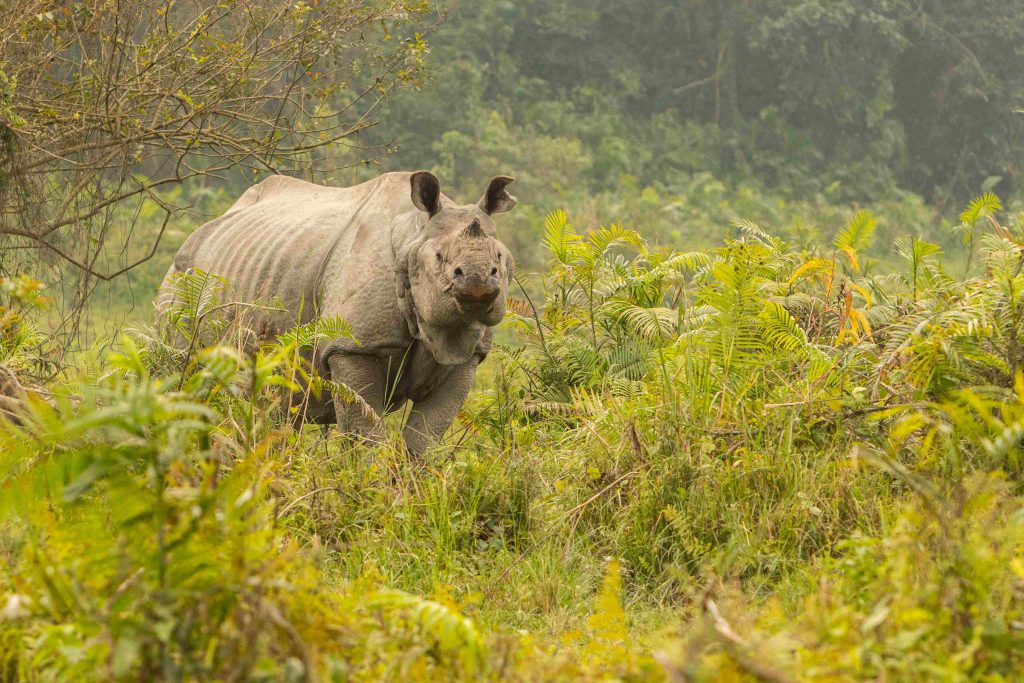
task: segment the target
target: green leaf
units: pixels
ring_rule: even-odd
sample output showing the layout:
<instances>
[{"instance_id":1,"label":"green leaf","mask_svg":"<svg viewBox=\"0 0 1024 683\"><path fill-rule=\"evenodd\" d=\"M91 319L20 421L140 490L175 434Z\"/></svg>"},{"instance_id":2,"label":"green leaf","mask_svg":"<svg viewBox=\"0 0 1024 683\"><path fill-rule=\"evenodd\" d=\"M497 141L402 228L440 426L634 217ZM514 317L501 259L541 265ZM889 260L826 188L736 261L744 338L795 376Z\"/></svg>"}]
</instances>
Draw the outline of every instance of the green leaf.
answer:
<instances>
[{"instance_id":1,"label":"green leaf","mask_svg":"<svg viewBox=\"0 0 1024 683\"><path fill-rule=\"evenodd\" d=\"M1000 199L994 193L988 192L973 199L967 208L961 213L959 217L962 223L973 227L977 222L986 217L992 216L997 212L1003 209Z\"/></svg>"},{"instance_id":2,"label":"green leaf","mask_svg":"<svg viewBox=\"0 0 1024 683\"><path fill-rule=\"evenodd\" d=\"M546 247L554 256L560 262L568 265L572 259L570 255L572 245L578 243L581 239L576 233L572 226L568 224L567 216L564 210L559 209L552 212L545 218L545 236L543 242Z\"/></svg>"},{"instance_id":3,"label":"green leaf","mask_svg":"<svg viewBox=\"0 0 1024 683\"><path fill-rule=\"evenodd\" d=\"M877 220L869 210L862 210L857 212L845 226L836 234L833 244L836 249L850 248L857 252L863 251L870 246L877 224Z\"/></svg>"}]
</instances>

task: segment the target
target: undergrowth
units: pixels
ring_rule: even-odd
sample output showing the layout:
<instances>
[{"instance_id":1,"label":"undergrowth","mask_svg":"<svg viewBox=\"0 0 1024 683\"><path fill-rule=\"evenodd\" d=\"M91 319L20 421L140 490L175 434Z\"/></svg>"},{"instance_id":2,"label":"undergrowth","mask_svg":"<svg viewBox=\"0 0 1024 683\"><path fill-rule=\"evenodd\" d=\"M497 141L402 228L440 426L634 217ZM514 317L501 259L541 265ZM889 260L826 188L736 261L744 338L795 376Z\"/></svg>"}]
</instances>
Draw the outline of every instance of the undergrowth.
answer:
<instances>
[{"instance_id":1,"label":"undergrowth","mask_svg":"<svg viewBox=\"0 0 1024 683\"><path fill-rule=\"evenodd\" d=\"M346 392L309 374L308 350L321 339L350 333L343 321L319 321L258 348L224 313L223 281L201 272L183 277L169 330L142 327L126 335L100 368L31 389L22 412L0 429L0 680L922 680L1010 680L1024 665L1024 517L1020 439L1024 433L1024 242L1020 226L1000 223L998 199L984 195L959 216L969 274L948 273L940 248L911 235L891 245L902 266L884 273L869 256L878 221L867 211L853 213L825 248L797 248L747 221L739 221L716 250L679 252L650 248L638 232L616 225L580 233L560 211L548 216L543 230L551 268L540 276L521 275L506 324L517 343L497 347L451 433L421 460L410 460L396 444L370 448L318 427L290 428L302 408L300 387ZM15 371L30 366L31 308L45 304L27 280L3 289L3 357Z\"/></svg>"}]
</instances>

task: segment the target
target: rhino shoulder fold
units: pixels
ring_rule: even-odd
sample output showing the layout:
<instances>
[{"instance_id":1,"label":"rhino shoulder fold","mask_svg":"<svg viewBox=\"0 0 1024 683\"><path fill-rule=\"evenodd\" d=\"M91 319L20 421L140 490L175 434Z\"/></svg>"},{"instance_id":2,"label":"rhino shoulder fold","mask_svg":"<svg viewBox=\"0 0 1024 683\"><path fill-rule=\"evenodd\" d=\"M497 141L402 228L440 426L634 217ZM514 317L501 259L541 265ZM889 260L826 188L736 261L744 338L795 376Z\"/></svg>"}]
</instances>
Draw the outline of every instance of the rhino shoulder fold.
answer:
<instances>
[{"instance_id":1,"label":"rhino shoulder fold","mask_svg":"<svg viewBox=\"0 0 1024 683\"><path fill-rule=\"evenodd\" d=\"M399 310L407 324L409 335L414 339L419 338L419 327L411 290L408 263L408 248L397 255L394 266L395 274L395 291Z\"/></svg>"}]
</instances>

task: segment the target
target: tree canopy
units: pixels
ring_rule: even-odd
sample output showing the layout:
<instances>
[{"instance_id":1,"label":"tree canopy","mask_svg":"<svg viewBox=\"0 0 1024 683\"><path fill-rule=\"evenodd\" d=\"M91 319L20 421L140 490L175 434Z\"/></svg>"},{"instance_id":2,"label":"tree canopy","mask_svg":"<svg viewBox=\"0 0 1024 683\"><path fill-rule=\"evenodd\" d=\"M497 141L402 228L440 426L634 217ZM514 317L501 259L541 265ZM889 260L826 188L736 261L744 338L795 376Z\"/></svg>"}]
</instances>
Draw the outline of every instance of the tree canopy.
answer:
<instances>
[{"instance_id":1,"label":"tree canopy","mask_svg":"<svg viewBox=\"0 0 1024 683\"><path fill-rule=\"evenodd\" d=\"M418 81L426 45L414 28L426 8L425 2L340 0L229 2L214 0L88 0L61 3L0 1L0 203L0 271L17 271L24 248L42 251L62 269L107 280L152 257L170 217L180 210L160 193L193 178L223 175L240 169L297 173L314 165L323 168L381 155L387 150L363 147L353 136L374 124L377 108L398 86ZM138 231L134 229L147 201L158 206L165 219Z\"/></svg>"},{"instance_id":2,"label":"tree canopy","mask_svg":"<svg viewBox=\"0 0 1024 683\"><path fill-rule=\"evenodd\" d=\"M435 86L406 99L390 112L389 123L404 144L399 163L410 166L444 163L445 154L468 156L505 143L487 134L491 112L524 138L551 136L579 140L591 156L582 176L590 190L605 185L620 173L636 174L644 183L699 169L760 179L770 186L795 193L814 191L838 181L846 198L863 199L896 184L939 201L968 199L983 185L1010 195L1020 182L1020 153L1024 147L1024 15L1013 0L965 3L954 0L734 0L685 2L590 0L571 2L489 0L451 3L446 23L432 42ZM456 173L464 173L474 160L460 159Z\"/></svg>"}]
</instances>

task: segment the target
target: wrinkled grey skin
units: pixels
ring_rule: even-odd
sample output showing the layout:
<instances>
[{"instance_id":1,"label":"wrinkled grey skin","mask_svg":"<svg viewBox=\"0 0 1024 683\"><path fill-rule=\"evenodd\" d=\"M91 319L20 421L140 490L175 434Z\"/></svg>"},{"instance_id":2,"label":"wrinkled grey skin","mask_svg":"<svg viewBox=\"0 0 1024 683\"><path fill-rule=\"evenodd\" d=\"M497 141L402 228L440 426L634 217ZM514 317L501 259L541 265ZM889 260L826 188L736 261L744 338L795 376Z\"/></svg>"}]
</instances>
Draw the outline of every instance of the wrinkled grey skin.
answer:
<instances>
[{"instance_id":1,"label":"wrinkled grey skin","mask_svg":"<svg viewBox=\"0 0 1024 683\"><path fill-rule=\"evenodd\" d=\"M351 188L328 188L285 176L272 176L247 191L225 215L200 227L182 246L167 277L194 267L227 278L231 301L277 300L288 312L246 311L248 324L268 338L318 317L340 316L352 325L358 344L346 339L333 340L317 349L314 365L332 380L355 390L370 408L342 398L310 403L308 418L319 423L337 420L340 430L378 441L382 435L378 417L413 402L403 435L409 451L417 455L447 430L470 390L477 367L491 348L492 327L502 320L514 265L510 251L496 238L492 215L513 208L516 200L504 189L512 179L498 175L477 204L458 205L440 192L438 180L427 171L388 174Z\"/></svg>"}]
</instances>

